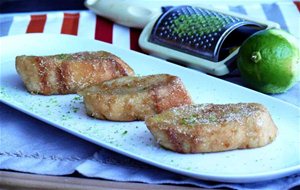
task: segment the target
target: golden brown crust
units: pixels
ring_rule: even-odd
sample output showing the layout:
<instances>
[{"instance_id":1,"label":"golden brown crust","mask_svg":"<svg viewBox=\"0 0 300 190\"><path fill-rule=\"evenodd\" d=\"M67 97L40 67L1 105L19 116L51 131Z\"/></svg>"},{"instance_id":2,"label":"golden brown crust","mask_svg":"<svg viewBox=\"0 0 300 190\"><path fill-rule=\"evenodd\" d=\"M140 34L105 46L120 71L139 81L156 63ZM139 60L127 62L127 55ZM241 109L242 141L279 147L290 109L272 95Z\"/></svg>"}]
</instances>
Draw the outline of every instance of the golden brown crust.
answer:
<instances>
[{"instance_id":1,"label":"golden brown crust","mask_svg":"<svg viewBox=\"0 0 300 190\"><path fill-rule=\"evenodd\" d=\"M277 129L269 113L265 107L260 104L254 103L240 103L238 104L208 104L185 106L171 109L154 116L148 117L145 121L148 128L154 136L159 144L166 148L177 152L184 153L215 152L235 149L239 149L260 147L270 143L275 139L277 133Z\"/></svg>"},{"instance_id":2,"label":"golden brown crust","mask_svg":"<svg viewBox=\"0 0 300 190\"><path fill-rule=\"evenodd\" d=\"M146 116L149 116L160 112L169 108L189 104L191 104L191 99L182 82L178 77L161 73L160 75L152 75L141 77L128 76L104 82L100 84L88 87L79 93L79 94L83 95L87 114L97 118L117 121L121 121L144 120Z\"/></svg>"},{"instance_id":3,"label":"golden brown crust","mask_svg":"<svg viewBox=\"0 0 300 190\"><path fill-rule=\"evenodd\" d=\"M66 94L75 93L79 90L93 84L116 78L130 75L134 75L133 70L123 61L118 57L110 53L103 51L96 52L82 52L70 54L63 54L48 56L16 56L16 68L24 83L28 91L32 93L37 93L46 95L57 94Z\"/></svg>"}]
</instances>

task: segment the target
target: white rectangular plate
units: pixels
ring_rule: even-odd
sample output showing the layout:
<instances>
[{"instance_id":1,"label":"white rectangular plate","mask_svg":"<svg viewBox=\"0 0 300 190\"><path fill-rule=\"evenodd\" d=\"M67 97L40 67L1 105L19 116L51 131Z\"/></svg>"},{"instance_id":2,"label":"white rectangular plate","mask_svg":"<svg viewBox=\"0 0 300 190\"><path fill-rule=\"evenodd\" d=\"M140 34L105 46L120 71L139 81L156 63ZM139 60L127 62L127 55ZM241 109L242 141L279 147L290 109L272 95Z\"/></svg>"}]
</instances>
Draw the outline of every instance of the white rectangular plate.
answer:
<instances>
[{"instance_id":1,"label":"white rectangular plate","mask_svg":"<svg viewBox=\"0 0 300 190\"><path fill-rule=\"evenodd\" d=\"M1 55L0 60L1 71L0 80L0 101L54 126L86 140L111 150L141 161L170 171L200 179L227 182L253 182L278 178L300 172L300 108L265 95L201 73L197 71L181 67L159 59L135 52L118 48L111 45L97 41L78 38L73 36L61 35L28 34L11 37L0 38ZM223 103L256 102L264 104L270 112L279 130L277 139L271 144L261 148L214 153L196 154L181 154L166 150L158 146L143 122L113 122L94 119L86 115L82 99L77 95L59 95L51 96L33 95L27 92L15 69L15 55L48 55L62 53L69 53L81 51L105 50L117 55L125 61L140 75L146 75L160 73L166 73L179 76L183 80L195 103Z\"/></svg>"}]
</instances>

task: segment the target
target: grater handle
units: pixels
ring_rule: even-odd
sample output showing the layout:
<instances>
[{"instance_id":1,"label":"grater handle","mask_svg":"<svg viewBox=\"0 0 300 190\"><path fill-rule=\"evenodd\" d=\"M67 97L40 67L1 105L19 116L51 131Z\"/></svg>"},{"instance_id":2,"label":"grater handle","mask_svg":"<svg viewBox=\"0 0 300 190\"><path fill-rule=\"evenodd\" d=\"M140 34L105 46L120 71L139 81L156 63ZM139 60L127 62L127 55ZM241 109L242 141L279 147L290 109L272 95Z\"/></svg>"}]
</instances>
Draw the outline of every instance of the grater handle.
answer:
<instances>
[{"instance_id":1,"label":"grater handle","mask_svg":"<svg viewBox=\"0 0 300 190\"><path fill-rule=\"evenodd\" d=\"M161 11L150 9L143 7L135 5L134 4L127 1L121 0L123 1L117 0L86 0L85 2L85 6L99 15L109 19L119 24L124 25L129 27L142 28L148 24L152 18L161 13Z\"/></svg>"}]
</instances>

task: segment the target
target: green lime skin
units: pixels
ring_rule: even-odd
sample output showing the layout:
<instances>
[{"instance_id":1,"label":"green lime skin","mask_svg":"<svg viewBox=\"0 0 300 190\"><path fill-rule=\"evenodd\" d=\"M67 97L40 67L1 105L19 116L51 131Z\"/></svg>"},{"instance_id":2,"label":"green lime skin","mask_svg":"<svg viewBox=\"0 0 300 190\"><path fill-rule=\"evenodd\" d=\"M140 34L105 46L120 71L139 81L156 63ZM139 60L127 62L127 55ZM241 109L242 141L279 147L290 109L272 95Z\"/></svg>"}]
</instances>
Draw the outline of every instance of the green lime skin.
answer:
<instances>
[{"instance_id":1,"label":"green lime skin","mask_svg":"<svg viewBox=\"0 0 300 190\"><path fill-rule=\"evenodd\" d=\"M251 88L264 93L273 94L285 92L293 86L300 80L300 57L299 43L295 37L285 31L278 29L270 29L266 30L260 31L249 37L241 46L237 58L237 65L242 78Z\"/></svg>"}]
</instances>

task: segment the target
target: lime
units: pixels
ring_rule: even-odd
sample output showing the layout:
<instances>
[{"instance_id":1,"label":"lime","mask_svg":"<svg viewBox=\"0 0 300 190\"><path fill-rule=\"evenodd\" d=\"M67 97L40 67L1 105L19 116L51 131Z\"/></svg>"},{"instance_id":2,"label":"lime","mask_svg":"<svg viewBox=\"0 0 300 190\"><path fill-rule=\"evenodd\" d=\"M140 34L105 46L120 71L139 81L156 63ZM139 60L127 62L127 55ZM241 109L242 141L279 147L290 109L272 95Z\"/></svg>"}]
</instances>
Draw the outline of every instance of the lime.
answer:
<instances>
[{"instance_id":1,"label":"lime","mask_svg":"<svg viewBox=\"0 0 300 190\"><path fill-rule=\"evenodd\" d=\"M278 29L269 29L267 30L259 31L248 38L241 46L237 58L237 64L241 74L242 79L251 87L256 90L266 93L281 93L286 91L292 87L300 78L300 58L299 43L295 37L285 31Z\"/></svg>"}]
</instances>

